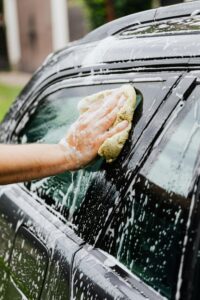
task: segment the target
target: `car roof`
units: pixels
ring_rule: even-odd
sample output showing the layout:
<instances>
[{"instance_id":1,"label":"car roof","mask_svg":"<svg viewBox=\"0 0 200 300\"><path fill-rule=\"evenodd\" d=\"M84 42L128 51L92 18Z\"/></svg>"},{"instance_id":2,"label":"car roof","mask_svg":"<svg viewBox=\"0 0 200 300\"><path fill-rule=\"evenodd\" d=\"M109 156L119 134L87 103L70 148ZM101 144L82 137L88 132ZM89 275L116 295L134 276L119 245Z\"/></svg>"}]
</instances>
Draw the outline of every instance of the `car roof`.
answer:
<instances>
[{"instance_id":1,"label":"car roof","mask_svg":"<svg viewBox=\"0 0 200 300\"><path fill-rule=\"evenodd\" d=\"M200 24L198 30L190 30L190 32L182 30L181 34L169 32L161 35L156 34L143 36L134 34L128 36L124 34L132 28L132 32L137 28L152 24L163 23L177 19L177 22L186 18L188 22L192 22L197 19L196 24L200 21L200 1L186 3L164 7L134 14L124 17L106 24L88 34L82 39L74 43L70 44L64 49L52 56L48 63L56 59L61 62L62 66L66 69L77 67L93 67L99 65L110 64L116 62L122 62L158 60L162 60L168 58L184 59L188 65L190 59L196 57L200 56L200 33Z\"/></svg>"},{"instance_id":2,"label":"car roof","mask_svg":"<svg viewBox=\"0 0 200 300\"><path fill-rule=\"evenodd\" d=\"M86 35L81 41L81 43L86 43L100 40L109 36L115 34L120 30L129 26L134 25L143 24L147 22L164 20L171 18L188 16L198 14L200 14L200 1L195 1L193 2L183 3L179 4L162 7L141 12L132 14L118 19L110 22L102 26Z\"/></svg>"}]
</instances>

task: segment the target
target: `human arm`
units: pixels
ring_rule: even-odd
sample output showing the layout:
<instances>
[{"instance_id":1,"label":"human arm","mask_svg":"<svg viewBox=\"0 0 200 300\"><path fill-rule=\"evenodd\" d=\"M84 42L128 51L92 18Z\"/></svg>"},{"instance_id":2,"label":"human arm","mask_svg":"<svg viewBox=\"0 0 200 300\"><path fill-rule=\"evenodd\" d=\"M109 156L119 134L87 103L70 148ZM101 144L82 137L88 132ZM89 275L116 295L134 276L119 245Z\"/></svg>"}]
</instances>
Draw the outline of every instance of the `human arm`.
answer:
<instances>
[{"instance_id":1,"label":"human arm","mask_svg":"<svg viewBox=\"0 0 200 300\"><path fill-rule=\"evenodd\" d=\"M121 94L116 92L108 97L106 104L101 107L93 107L88 111L80 116L79 118L71 127L64 138L65 140L65 146L61 144L50 145L46 144L9 145L0 145L0 184L5 184L24 181L27 181L57 174L65 171L78 169L87 164L96 157L99 147L107 138L124 129L127 125L126 121L121 123L115 128L108 130L112 125L120 108L123 104L125 100Z\"/></svg>"}]
</instances>

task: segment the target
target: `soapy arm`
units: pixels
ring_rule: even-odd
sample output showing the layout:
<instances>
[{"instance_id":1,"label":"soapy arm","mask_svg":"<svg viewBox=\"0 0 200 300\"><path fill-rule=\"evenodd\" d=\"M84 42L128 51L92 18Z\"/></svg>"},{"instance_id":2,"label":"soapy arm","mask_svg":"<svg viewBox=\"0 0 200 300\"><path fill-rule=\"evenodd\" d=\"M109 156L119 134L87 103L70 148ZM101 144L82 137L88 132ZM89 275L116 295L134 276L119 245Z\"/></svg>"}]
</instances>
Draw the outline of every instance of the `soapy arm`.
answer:
<instances>
[{"instance_id":1,"label":"soapy arm","mask_svg":"<svg viewBox=\"0 0 200 300\"><path fill-rule=\"evenodd\" d=\"M106 139L123 130L129 125L127 121L122 122L117 126L110 129L116 118L118 112L125 102L125 98L120 91L115 91L106 99L105 104L100 107L94 105L86 112L82 114L76 122L72 125L61 143L53 145L43 144L11 145L0 145L0 185L31 180L58 174L68 170L76 170L86 165L96 157L99 148Z\"/></svg>"}]
</instances>

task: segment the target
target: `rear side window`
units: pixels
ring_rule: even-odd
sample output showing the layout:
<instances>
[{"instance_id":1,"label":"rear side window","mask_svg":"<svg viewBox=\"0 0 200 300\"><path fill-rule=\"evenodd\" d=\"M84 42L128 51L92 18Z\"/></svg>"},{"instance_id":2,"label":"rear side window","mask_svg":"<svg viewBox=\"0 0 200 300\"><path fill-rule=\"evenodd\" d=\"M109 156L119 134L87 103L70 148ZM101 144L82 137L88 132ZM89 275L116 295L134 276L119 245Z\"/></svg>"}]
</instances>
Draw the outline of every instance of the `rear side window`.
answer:
<instances>
[{"instance_id":1,"label":"rear side window","mask_svg":"<svg viewBox=\"0 0 200 300\"><path fill-rule=\"evenodd\" d=\"M200 104L199 97L200 89L198 86L192 94L183 114L180 121L177 117L178 126L172 126L166 130L165 135L162 140L162 152L155 151L149 158L150 163L144 168L143 172L148 179L152 182L168 191L178 194L184 197L187 197L193 176L195 168L199 159L200 143Z\"/></svg>"},{"instance_id":2,"label":"rear side window","mask_svg":"<svg viewBox=\"0 0 200 300\"><path fill-rule=\"evenodd\" d=\"M15 240L14 247L12 252L12 256L10 260L10 268L11 276L7 290L5 299L34 299L39 299L43 286L43 284L46 273L48 262L48 257L46 248L41 244L39 240L34 237L25 227L20 227ZM27 297L25 298L24 295Z\"/></svg>"},{"instance_id":3,"label":"rear side window","mask_svg":"<svg viewBox=\"0 0 200 300\"><path fill-rule=\"evenodd\" d=\"M196 172L197 162L200 158L200 102L199 98L200 90L198 86L193 92L185 105L183 109L179 107L181 111L178 115L174 114L173 122L169 122L164 132L155 146L151 154L139 173L131 182L128 189L123 197L122 197L103 238L102 237L96 245L114 256L134 273L158 291L169 299L174 299L174 294L176 287L178 273L179 271L184 237L186 233L186 226L188 219L191 202L190 196Z\"/></svg>"},{"instance_id":4,"label":"rear side window","mask_svg":"<svg viewBox=\"0 0 200 300\"><path fill-rule=\"evenodd\" d=\"M18 138L19 143L31 143L35 142L42 143L57 143L66 133L70 125L75 121L78 116L77 105L82 98L88 95L107 89L116 88L122 84L121 82L114 84L108 84L67 88L61 87L51 88L51 94L47 91L37 106L35 111L26 119L30 119L19 133ZM29 190L45 200L49 204L58 210L69 220L75 221L73 217L75 211L77 211L85 198L88 190L92 184L95 189L95 193L100 194L98 189L94 182L95 178L102 179L102 173L105 181L106 179L104 175L112 171L115 166L111 165L107 166L101 158L97 158L95 161L85 168L75 172L66 172L60 175L26 183L26 186ZM144 79L140 78L136 81L133 84L137 91L137 97L144 99L137 108L134 119L134 132L130 139L129 143L136 142L141 133L148 124L155 112L161 104L170 87L168 82L164 79L156 77L155 79L150 77ZM130 151L129 145L127 146L125 152ZM174 82L176 77L171 80ZM30 111L33 109L30 106ZM101 195L103 196L103 190Z\"/></svg>"}]
</instances>

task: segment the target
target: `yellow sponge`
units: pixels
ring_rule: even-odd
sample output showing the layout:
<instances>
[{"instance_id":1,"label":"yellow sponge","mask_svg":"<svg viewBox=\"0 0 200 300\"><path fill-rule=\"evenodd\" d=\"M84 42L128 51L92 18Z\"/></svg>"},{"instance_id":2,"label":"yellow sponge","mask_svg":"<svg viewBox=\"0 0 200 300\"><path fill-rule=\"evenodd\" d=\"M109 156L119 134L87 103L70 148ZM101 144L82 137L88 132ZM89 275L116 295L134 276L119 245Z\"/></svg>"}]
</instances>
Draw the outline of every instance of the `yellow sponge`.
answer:
<instances>
[{"instance_id":1,"label":"yellow sponge","mask_svg":"<svg viewBox=\"0 0 200 300\"><path fill-rule=\"evenodd\" d=\"M106 162L111 162L115 160L119 155L128 137L129 132L131 128L131 124L133 117L134 112L136 105L136 94L135 90L131 84L125 84L116 90L121 90L125 97L126 101L124 105L120 110L114 123L112 126L113 127L125 120L127 120L129 124L127 128L111 137L105 140L98 150L98 154L106 159ZM80 113L83 113L89 109L91 103L94 103L94 101L100 106L105 102L105 97L111 94L115 89L107 90L87 97L82 100L78 108L79 108Z\"/></svg>"}]
</instances>

